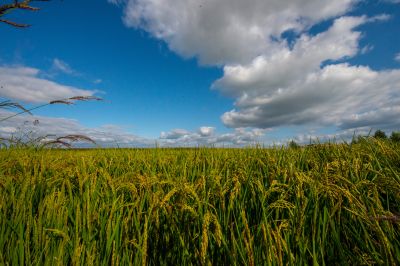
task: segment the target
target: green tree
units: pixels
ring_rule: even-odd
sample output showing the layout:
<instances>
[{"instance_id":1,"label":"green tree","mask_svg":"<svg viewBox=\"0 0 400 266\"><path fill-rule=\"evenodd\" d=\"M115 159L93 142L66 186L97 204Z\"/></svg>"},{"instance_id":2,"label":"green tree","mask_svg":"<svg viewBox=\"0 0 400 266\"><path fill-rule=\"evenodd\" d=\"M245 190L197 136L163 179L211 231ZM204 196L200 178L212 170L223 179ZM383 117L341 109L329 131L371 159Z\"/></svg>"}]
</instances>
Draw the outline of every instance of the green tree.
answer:
<instances>
[{"instance_id":1,"label":"green tree","mask_svg":"<svg viewBox=\"0 0 400 266\"><path fill-rule=\"evenodd\" d=\"M291 140L288 145L289 147L289 148L293 149L297 149L301 147L293 140Z\"/></svg>"},{"instance_id":2,"label":"green tree","mask_svg":"<svg viewBox=\"0 0 400 266\"><path fill-rule=\"evenodd\" d=\"M394 142L400 142L400 132L392 132L390 139Z\"/></svg>"},{"instance_id":3,"label":"green tree","mask_svg":"<svg viewBox=\"0 0 400 266\"><path fill-rule=\"evenodd\" d=\"M383 131L379 129L376 131L375 130L374 138L379 139L387 139L386 133Z\"/></svg>"}]
</instances>

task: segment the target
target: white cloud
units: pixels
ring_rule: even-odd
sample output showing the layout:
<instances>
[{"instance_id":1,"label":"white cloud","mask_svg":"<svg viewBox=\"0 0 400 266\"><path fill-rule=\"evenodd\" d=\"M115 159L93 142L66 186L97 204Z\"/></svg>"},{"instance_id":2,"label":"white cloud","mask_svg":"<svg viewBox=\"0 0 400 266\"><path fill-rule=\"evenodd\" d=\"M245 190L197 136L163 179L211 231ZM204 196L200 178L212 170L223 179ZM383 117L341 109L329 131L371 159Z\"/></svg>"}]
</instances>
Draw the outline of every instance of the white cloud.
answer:
<instances>
[{"instance_id":1,"label":"white cloud","mask_svg":"<svg viewBox=\"0 0 400 266\"><path fill-rule=\"evenodd\" d=\"M303 34L292 49L288 47L283 47L275 53L270 55L263 55L256 57L249 65L228 65L224 67L224 77L213 84L213 87L218 89L229 96L238 97L254 93L258 96L259 93L273 93L276 89L288 87L295 80L303 79L305 73L315 71L320 69L320 64L327 60L337 60L355 55L358 49L358 43L361 33L351 31L354 27L359 25L365 21L365 18L346 17L338 19L330 29L313 37Z\"/></svg>"},{"instance_id":2,"label":"white cloud","mask_svg":"<svg viewBox=\"0 0 400 266\"><path fill-rule=\"evenodd\" d=\"M389 108L400 102L399 88L400 84L400 70L384 71L374 71L364 66L352 66L346 63L330 63L321 68L322 64L328 60L335 61L356 55L359 51L358 45L361 33L353 30L358 26L370 20L365 17L343 17L336 20L330 29L313 37L303 34L296 42L292 49L288 47L273 55L268 56L264 55L256 58L248 65L224 66L224 77L215 82L213 86L229 96L237 98L234 110L226 113L222 116L223 122L230 127L249 127L266 128L290 125L315 124L335 126L342 128L350 128L372 124L372 116L380 120L380 124L398 123L395 117L389 116L390 112L383 112L384 108ZM400 117L400 112L395 107L390 110Z\"/></svg>"},{"instance_id":3,"label":"white cloud","mask_svg":"<svg viewBox=\"0 0 400 266\"><path fill-rule=\"evenodd\" d=\"M228 146L241 146L257 144L263 142L263 138L265 134L266 130L255 129L251 129L239 128L230 133L220 134L215 134L215 128L211 127L200 127L196 132L192 132L187 130L181 129L175 129L169 132L162 132L160 138L160 144L164 146L211 146L221 146L223 145Z\"/></svg>"},{"instance_id":4,"label":"white cloud","mask_svg":"<svg viewBox=\"0 0 400 266\"><path fill-rule=\"evenodd\" d=\"M54 60L53 58L53 63L52 67L55 71L59 71L66 74L73 75L77 75L77 72L73 69L65 62L57 58L55 58Z\"/></svg>"},{"instance_id":5,"label":"white cloud","mask_svg":"<svg viewBox=\"0 0 400 266\"><path fill-rule=\"evenodd\" d=\"M62 85L55 82L40 77L40 73L39 69L27 67L12 67L4 66L0 68L0 97L2 97L32 103L43 103L58 99L62 99L75 96L89 96L94 95L96 91L80 89L70 86Z\"/></svg>"},{"instance_id":6,"label":"white cloud","mask_svg":"<svg viewBox=\"0 0 400 266\"><path fill-rule=\"evenodd\" d=\"M222 117L224 123L231 127L240 127L249 126L265 128L288 125L317 124L328 126L337 126L341 128L349 128L372 125L373 120L382 124L394 123L399 125L400 109L393 107L400 104L400 96L398 92L400 87L400 70L376 72L366 67L357 67L346 64L328 65L319 71L309 74L302 80L297 80L283 89L277 89L268 95L263 93L256 95L241 97L236 104L239 108L226 113Z\"/></svg>"},{"instance_id":7,"label":"white cloud","mask_svg":"<svg viewBox=\"0 0 400 266\"><path fill-rule=\"evenodd\" d=\"M362 54L366 54L370 52L374 49L374 46L369 44L367 45L362 48L361 47L360 53Z\"/></svg>"},{"instance_id":8,"label":"white cloud","mask_svg":"<svg viewBox=\"0 0 400 266\"><path fill-rule=\"evenodd\" d=\"M126 3L128 0L107 0L108 2L112 4L119 5Z\"/></svg>"},{"instance_id":9,"label":"white cloud","mask_svg":"<svg viewBox=\"0 0 400 266\"><path fill-rule=\"evenodd\" d=\"M394 58L396 61L400 62L400 53L397 53Z\"/></svg>"},{"instance_id":10,"label":"white cloud","mask_svg":"<svg viewBox=\"0 0 400 266\"><path fill-rule=\"evenodd\" d=\"M380 14L369 18L368 21L369 22L384 22L389 20L393 17L391 15L383 13L384 14Z\"/></svg>"},{"instance_id":11,"label":"white cloud","mask_svg":"<svg viewBox=\"0 0 400 266\"><path fill-rule=\"evenodd\" d=\"M208 137L213 135L215 131L215 128L213 127L207 127L203 126L205 127L200 127L199 130L199 134L204 137Z\"/></svg>"},{"instance_id":12,"label":"white cloud","mask_svg":"<svg viewBox=\"0 0 400 266\"><path fill-rule=\"evenodd\" d=\"M161 136L160 137L161 139L174 140L184 138L189 135L192 134L188 131L183 129L175 129L169 132L161 132Z\"/></svg>"},{"instance_id":13,"label":"white cloud","mask_svg":"<svg viewBox=\"0 0 400 266\"><path fill-rule=\"evenodd\" d=\"M163 0L128 0L125 6L124 15L124 21L127 26L146 30L155 37L164 41L169 45L170 49L185 57L198 57L201 63L210 64L245 63L261 54L272 53L281 46L273 39L280 39L281 34L288 30L303 31L315 23L346 13L359 0L338 0L334 1L304 0L290 1L284 0L177 0L172 2Z\"/></svg>"}]
</instances>

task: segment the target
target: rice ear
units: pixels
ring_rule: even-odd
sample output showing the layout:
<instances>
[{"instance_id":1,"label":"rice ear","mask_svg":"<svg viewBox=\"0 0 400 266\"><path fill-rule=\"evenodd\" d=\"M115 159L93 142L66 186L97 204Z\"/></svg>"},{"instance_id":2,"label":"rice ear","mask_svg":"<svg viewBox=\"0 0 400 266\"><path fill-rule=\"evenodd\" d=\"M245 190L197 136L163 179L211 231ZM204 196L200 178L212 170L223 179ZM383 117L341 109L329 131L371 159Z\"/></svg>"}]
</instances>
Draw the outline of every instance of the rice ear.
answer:
<instances>
[{"instance_id":1,"label":"rice ear","mask_svg":"<svg viewBox=\"0 0 400 266\"><path fill-rule=\"evenodd\" d=\"M81 135L69 135L65 136L57 138L57 140L64 140L62 139L73 141L73 142L81 140L93 143L93 144L97 144L96 143L94 140L87 136Z\"/></svg>"},{"instance_id":2,"label":"rice ear","mask_svg":"<svg viewBox=\"0 0 400 266\"><path fill-rule=\"evenodd\" d=\"M73 105L74 103L69 101L63 100L53 100L55 101L50 101L49 104L60 104Z\"/></svg>"},{"instance_id":3,"label":"rice ear","mask_svg":"<svg viewBox=\"0 0 400 266\"><path fill-rule=\"evenodd\" d=\"M70 100L75 100L82 101L95 100L100 101L104 99L94 96L75 96L67 99Z\"/></svg>"},{"instance_id":4,"label":"rice ear","mask_svg":"<svg viewBox=\"0 0 400 266\"><path fill-rule=\"evenodd\" d=\"M6 109L11 108L15 108L19 109L24 112L28 113L32 115L32 113L27 109L20 104L16 102L4 101L2 102L0 102L0 108Z\"/></svg>"},{"instance_id":5,"label":"rice ear","mask_svg":"<svg viewBox=\"0 0 400 266\"><path fill-rule=\"evenodd\" d=\"M42 146L43 147L54 145L60 145L71 149L72 145L70 142L75 142L80 140L90 142L94 144L98 144L96 142L89 137L82 135L69 135L65 136L59 137L54 140L49 141L45 142ZM51 135L46 135L49 136Z\"/></svg>"},{"instance_id":6,"label":"rice ear","mask_svg":"<svg viewBox=\"0 0 400 266\"><path fill-rule=\"evenodd\" d=\"M56 144L63 146L68 147L66 148L70 148L73 146L69 143L61 140L52 140L54 141L49 141L43 144L42 147L43 147L54 145L58 145Z\"/></svg>"}]
</instances>

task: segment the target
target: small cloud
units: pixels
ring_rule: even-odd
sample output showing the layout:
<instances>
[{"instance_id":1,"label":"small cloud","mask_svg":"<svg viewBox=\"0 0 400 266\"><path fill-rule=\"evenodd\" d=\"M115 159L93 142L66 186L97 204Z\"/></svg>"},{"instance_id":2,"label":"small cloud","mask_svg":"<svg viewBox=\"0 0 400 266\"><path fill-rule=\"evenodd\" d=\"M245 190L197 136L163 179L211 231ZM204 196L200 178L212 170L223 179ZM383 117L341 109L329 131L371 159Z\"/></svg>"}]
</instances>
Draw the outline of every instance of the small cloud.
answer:
<instances>
[{"instance_id":1,"label":"small cloud","mask_svg":"<svg viewBox=\"0 0 400 266\"><path fill-rule=\"evenodd\" d=\"M374 49L374 46L369 44L367 45L362 48L361 47L360 53L362 54L366 54L370 52Z\"/></svg>"},{"instance_id":2,"label":"small cloud","mask_svg":"<svg viewBox=\"0 0 400 266\"><path fill-rule=\"evenodd\" d=\"M400 53L397 53L394 58L397 62L400 62Z\"/></svg>"},{"instance_id":3,"label":"small cloud","mask_svg":"<svg viewBox=\"0 0 400 266\"><path fill-rule=\"evenodd\" d=\"M106 0L110 3L116 5L121 5L127 2L125 1L127 0Z\"/></svg>"},{"instance_id":4,"label":"small cloud","mask_svg":"<svg viewBox=\"0 0 400 266\"><path fill-rule=\"evenodd\" d=\"M391 15L387 14L381 14L368 18L368 20L366 21L370 22L374 22L387 21L391 19L392 17Z\"/></svg>"},{"instance_id":5,"label":"small cloud","mask_svg":"<svg viewBox=\"0 0 400 266\"><path fill-rule=\"evenodd\" d=\"M72 75L78 75L78 73L73 69L65 62L57 58L55 58L54 60L53 58L53 63L52 68L53 70L61 72L65 74Z\"/></svg>"},{"instance_id":6,"label":"small cloud","mask_svg":"<svg viewBox=\"0 0 400 266\"><path fill-rule=\"evenodd\" d=\"M213 127L200 127L199 130L199 132L202 137L206 137L210 136L214 134L215 128Z\"/></svg>"},{"instance_id":7,"label":"small cloud","mask_svg":"<svg viewBox=\"0 0 400 266\"><path fill-rule=\"evenodd\" d=\"M87 90L60 84L41 77L39 69L27 67L14 67L0 66L0 75L1 85L0 96L5 98L19 100L31 103L42 103L51 101L57 99L62 99L75 96L93 96L98 91L91 90Z\"/></svg>"},{"instance_id":8,"label":"small cloud","mask_svg":"<svg viewBox=\"0 0 400 266\"><path fill-rule=\"evenodd\" d=\"M92 82L95 84L99 84L103 82L103 80L101 79L97 79Z\"/></svg>"},{"instance_id":9,"label":"small cloud","mask_svg":"<svg viewBox=\"0 0 400 266\"><path fill-rule=\"evenodd\" d=\"M228 145L237 147L261 143L262 139L267 131L259 129L251 129L239 128L229 133L221 134L215 134L215 127L209 127L205 126L200 128L195 132L182 129L175 129L169 132L162 132L159 141L162 146L168 146L172 147L179 146L201 146L205 145L220 146Z\"/></svg>"},{"instance_id":10,"label":"small cloud","mask_svg":"<svg viewBox=\"0 0 400 266\"><path fill-rule=\"evenodd\" d=\"M163 139L167 139L174 140L182 138L186 136L190 135L190 132L186 130L182 129L175 129L170 132L161 132L160 138Z\"/></svg>"}]
</instances>

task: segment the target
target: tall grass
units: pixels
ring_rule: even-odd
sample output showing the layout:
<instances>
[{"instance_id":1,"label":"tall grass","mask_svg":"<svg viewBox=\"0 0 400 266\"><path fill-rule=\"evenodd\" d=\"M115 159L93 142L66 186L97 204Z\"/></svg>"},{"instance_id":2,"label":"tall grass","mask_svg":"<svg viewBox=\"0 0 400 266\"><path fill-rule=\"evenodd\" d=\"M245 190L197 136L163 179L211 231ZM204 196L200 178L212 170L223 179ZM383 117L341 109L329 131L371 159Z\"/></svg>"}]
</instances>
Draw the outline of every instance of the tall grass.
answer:
<instances>
[{"instance_id":1,"label":"tall grass","mask_svg":"<svg viewBox=\"0 0 400 266\"><path fill-rule=\"evenodd\" d=\"M366 140L353 145L341 144L318 145L295 149L277 148L217 149L140 149L54 150L6 149L0 150L0 264L17 265L29 264L38 265L166 265L209 265L323 265L400 264L400 145L387 141Z\"/></svg>"}]
</instances>

